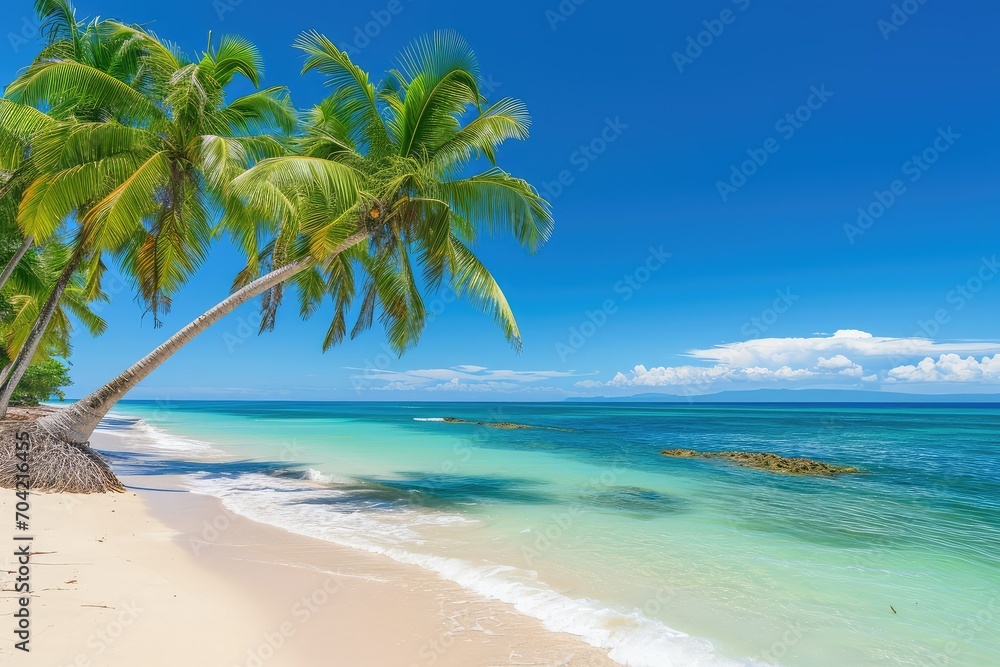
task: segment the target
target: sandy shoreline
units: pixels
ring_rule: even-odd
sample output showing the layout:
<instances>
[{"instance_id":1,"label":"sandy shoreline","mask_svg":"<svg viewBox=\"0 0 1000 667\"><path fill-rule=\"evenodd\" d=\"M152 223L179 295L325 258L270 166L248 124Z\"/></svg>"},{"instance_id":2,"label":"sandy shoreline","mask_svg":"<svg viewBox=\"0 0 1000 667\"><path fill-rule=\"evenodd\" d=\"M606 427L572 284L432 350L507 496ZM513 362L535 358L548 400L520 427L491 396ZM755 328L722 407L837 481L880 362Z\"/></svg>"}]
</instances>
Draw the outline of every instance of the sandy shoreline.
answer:
<instances>
[{"instance_id":1,"label":"sandy shoreline","mask_svg":"<svg viewBox=\"0 0 1000 667\"><path fill-rule=\"evenodd\" d=\"M0 655L4 663L51 667L103 665L285 666L300 667L331 664L380 667L526 665L615 665L605 653L570 635L545 631L540 621L519 613L510 605L481 599L430 572L380 556L289 533L229 513L216 498L178 491L180 479L164 476L122 476L130 493L110 496L32 496L32 630L30 655L16 650L12 630L0 632ZM11 629L16 602L13 549L4 549L0 616ZM98 434L93 444L100 450L121 450L126 443L121 437ZM0 516L13 518L14 492L0 488Z\"/></svg>"}]
</instances>

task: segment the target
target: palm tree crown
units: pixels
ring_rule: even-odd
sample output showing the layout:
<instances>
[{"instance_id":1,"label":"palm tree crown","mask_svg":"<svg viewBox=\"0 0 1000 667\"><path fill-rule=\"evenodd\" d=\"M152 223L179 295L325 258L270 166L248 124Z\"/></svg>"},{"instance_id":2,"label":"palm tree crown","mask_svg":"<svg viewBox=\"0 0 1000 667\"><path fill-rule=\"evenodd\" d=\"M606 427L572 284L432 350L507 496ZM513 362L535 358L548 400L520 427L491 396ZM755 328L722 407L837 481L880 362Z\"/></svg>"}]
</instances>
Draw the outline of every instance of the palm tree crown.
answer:
<instances>
[{"instance_id":1,"label":"palm tree crown","mask_svg":"<svg viewBox=\"0 0 1000 667\"><path fill-rule=\"evenodd\" d=\"M23 191L16 219L25 237L44 244L68 222L74 222L72 254L7 376L0 397L0 416L37 347L75 270L83 265L98 283L104 271L104 253L115 255L159 327L159 316L170 309L172 295L205 260L212 235L212 209L224 202L229 181L255 161L284 152L283 143L276 135L290 131L295 120L285 88L270 88L228 101L224 90L240 75L258 87L262 73L260 54L252 44L238 37L224 37L197 60L191 60L144 30L109 21L96 21L81 30L63 0L39 0L39 14L45 16L52 43L5 92L11 101L44 109L59 120L35 132L23 170L30 181Z\"/></svg>"},{"instance_id":2,"label":"palm tree crown","mask_svg":"<svg viewBox=\"0 0 1000 667\"><path fill-rule=\"evenodd\" d=\"M193 197L193 191L172 189L175 177L219 197L225 206L222 224L247 254L247 266L237 277L232 293L101 387L70 406L36 421L37 433L56 461L88 472L74 479L74 488L121 490L112 472L85 444L101 419L128 392L180 349L240 305L262 295L263 329L273 328L285 283L296 284L302 316L309 317L327 296L334 301L334 314L324 340L325 349L342 341L348 333L348 314L357 314L351 336L370 328L378 316L392 347L400 353L417 342L427 321L422 291L447 283L492 316L512 345L520 349L521 335L508 302L494 278L472 250L483 236L509 235L532 252L548 238L553 224L548 203L528 184L495 166L496 150L509 139L526 139L530 122L523 103L508 97L491 104L482 96L479 67L468 45L456 33L440 32L416 42L378 87L328 39L316 33L303 34L295 45L306 53L305 71L323 72L335 92L302 117L301 129L279 155L280 144L252 132L258 125L283 119L284 99L272 91L228 104L229 113L213 113L210 101L222 88L200 84L201 75L221 83L227 72L247 73L253 60L231 54L250 53L241 42L221 47L198 63L172 62L167 52L150 49L151 79L165 91L178 84L175 94L163 93L148 126L112 122L105 146L129 146L127 175L82 216L82 226L94 225L93 237L110 249L150 229L136 226L135 218L171 221L188 216L175 193ZM33 468L36 484L55 489L68 486L58 464L45 469ZM81 145L90 146L104 128L80 127ZM184 127L205 128L178 135L164 129L183 116ZM251 120L233 125L232 106ZM52 179L73 180L67 166ZM220 126L231 135L207 132ZM243 172L248 160L260 160Z\"/></svg>"},{"instance_id":3,"label":"palm tree crown","mask_svg":"<svg viewBox=\"0 0 1000 667\"><path fill-rule=\"evenodd\" d=\"M325 295L333 295L334 315L323 344L326 349L346 338L348 310L359 300L352 338L372 325L377 312L391 346L400 353L417 342L427 320L420 292L447 282L493 316L508 340L519 350L522 338L509 304L496 281L470 248L483 235L511 234L523 246L534 252L549 236L553 224L547 203L525 182L494 166L496 148L509 139L527 139L530 121L524 103L507 97L490 105L482 95L478 62L468 45L457 33L442 31L413 43L379 87L328 39L316 33L304 33L295 44L308 55L303 71L320 71L336 91L304 115L304 127L291 146L296 154L265 160L235 179L233 192L244 205L232 207L227 220L252 261L237 283L248 281L261 269L308 257L315 263L295 277L303 315L311 315ZM280 285L265 295L262 328L272 328L281 293ZM336 255L332 254L345 240L362 232L368 241ZM479 160L489 162L484 170L473 170Z\"/></svg>"}]
</instances>

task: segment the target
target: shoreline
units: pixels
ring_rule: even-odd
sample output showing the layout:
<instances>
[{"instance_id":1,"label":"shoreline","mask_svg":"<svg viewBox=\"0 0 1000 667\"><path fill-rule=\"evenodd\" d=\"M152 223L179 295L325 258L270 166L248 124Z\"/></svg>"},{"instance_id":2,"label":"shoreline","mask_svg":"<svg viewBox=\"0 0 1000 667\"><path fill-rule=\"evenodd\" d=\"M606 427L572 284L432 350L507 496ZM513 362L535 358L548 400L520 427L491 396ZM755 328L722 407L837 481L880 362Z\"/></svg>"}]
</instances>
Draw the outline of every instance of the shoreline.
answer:
<instances>
[{"instance_id":1,"label":"shoreline","mask_svg":"<svg viewBox=\"0 0 1000 667\"><path fill-rule=\"evenodd\" d=\"M129 493L103 496L32 495L32 509L38 530L34 543L31 654L25 665L174 665L180 662L253 667L328 663L412 667L427 665L558 665L609 666L619 664L577 636L546 630L540 621L516 611L512 605L483 598L429 571L381 556L286 531L227 511L219 499L182 490L180 478L146 473L138 475L119 474ZM131 451L121 434L97 433L92 444L103 451ZM0 615L13 614L16 599L5 573ZM0 639L0 656L21 656L8 632ZM0 497L0 511L13 510L13 491ZM145 451L137 435L134 451ZM8 555L4 572L13 569ZM164 636L177 637L165 645Z\"/></svg>"}]
</instances>

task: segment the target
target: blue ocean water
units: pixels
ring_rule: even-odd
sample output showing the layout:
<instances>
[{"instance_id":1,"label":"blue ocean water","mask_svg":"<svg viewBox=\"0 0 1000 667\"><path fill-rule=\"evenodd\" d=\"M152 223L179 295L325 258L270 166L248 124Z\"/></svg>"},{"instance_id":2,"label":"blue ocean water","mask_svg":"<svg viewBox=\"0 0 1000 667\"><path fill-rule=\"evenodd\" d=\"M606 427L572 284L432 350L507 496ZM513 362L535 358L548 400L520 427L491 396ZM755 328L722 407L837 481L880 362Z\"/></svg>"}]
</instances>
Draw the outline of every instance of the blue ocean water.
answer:
<instances>
[{"instance_id":1,"label":"blue ocean water","mask_svg":"<svg viewBox=\"0 0 1000 667\"><path fill-rule=\"evenodd\" d=\"M284 528L422 565L483 594L514 604L555 630L574 632L629 665L996 665L1000 658L1000 408L986 406L810 405L324 403L262 402L122 402L115 415L138 418L163 461L116 460L125 470L183 472L194 490L219 496L233 510ZM675 448L764 451L856 466L866 473L827 479L783 476L713 461L664 458L659 450ZM539 428L508 430L439 421L445 417L484 422L514 422Z\"/></svg>"}]
</instances>

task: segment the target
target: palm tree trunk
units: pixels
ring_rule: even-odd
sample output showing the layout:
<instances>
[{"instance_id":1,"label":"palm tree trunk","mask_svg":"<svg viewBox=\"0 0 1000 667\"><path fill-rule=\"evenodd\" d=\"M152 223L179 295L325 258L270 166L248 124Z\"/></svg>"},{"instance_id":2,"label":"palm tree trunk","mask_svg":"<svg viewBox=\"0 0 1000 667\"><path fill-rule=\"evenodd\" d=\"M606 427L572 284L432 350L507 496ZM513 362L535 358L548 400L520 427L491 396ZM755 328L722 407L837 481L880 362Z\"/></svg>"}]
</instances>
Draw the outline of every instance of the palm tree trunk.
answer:
<instances>
[{"instance_id":1,"label":"palm tree trunk","mask_svg":"<svg viewBox=\"0 0 1000 667\"><path fill-rule=\"evenodd\" d=\"M64 268L52 291L44 304L34 325L28 337L9 368L4 379L3 390L0 394L0 419L5 417L12 396L33 358L48 326L58 306L60 300L74 273L83 260L84 254L83 248L81 244L73 253Z\"/></svg>"},{"instance_id":2,"label":"palm tree trunk","mask_svg":"<svg viewBox=\"0 0 1000 667\"><path fill-rule=\"evenodd\" d=\"M14 270L33 243L33 237L27 236L22 244L8 263L0 276L0 289L2 289L13 273Z\"/></svg>"},{"instance_id":3,"label":"palm tree trunk","mask_svg":"<svg viewBox=\"0 0 1000 667\"><path fill-rule=\"evenodd\" d=\"M162 344L107 384L68 407L38 420L37 425L47 433L65 442L76 444L86 443L102 418L122 397L176 352L217 321L244 303L313 266L314 262L310 258L291 263L269 273L243 287L181 329ZM359 232L348 238L337 250L336 255L369 238L367 233Z\"/></svg>"}]
</instances>

